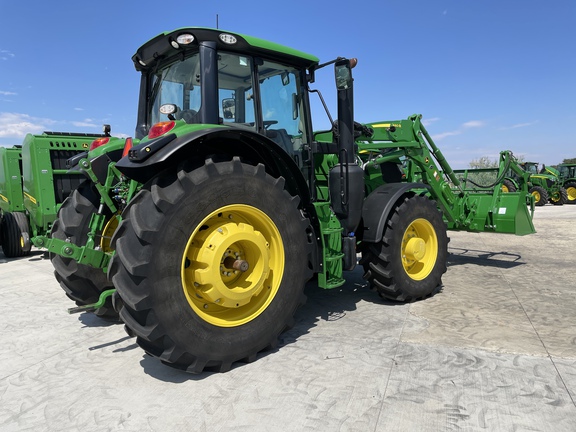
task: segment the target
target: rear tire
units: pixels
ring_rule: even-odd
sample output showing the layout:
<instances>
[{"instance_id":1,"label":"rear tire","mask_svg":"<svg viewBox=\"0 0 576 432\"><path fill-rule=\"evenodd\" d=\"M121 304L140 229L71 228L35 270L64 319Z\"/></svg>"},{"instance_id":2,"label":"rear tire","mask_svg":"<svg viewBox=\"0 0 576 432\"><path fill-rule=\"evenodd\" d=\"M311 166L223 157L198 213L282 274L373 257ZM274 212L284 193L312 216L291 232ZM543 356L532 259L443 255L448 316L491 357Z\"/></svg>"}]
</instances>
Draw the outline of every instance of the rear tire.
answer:
<instances>
[{"instance_id":1,"label":"rear tire","mask_svg":"<svg viewBox=\"0 0 576 432\"><path fill-rule=\"evenodd\" d=\"M395 208L389 217L385 226L382 241L363 245L361 264L365 271L364 277L383 298L398 301L409 302L428 297L433 294L440 288L442 275L446 272L447 250L448 241L445 224L435 202L423 196L406 196Z\"/></svg>"},{"instance_id":2,"label":"rear tire","mask_svg":"<svg viewBox=\"0 0 576 432\"><path fill-rule=\"evenodd\" d=\"M11 258L20 257L29 255L31 250L30 237L30 231L28 218L24 212L6 212L3 216L0 226L0 236L2 236L2 249L6 257Z\"/></svg>"},{"instance_id":3,"label":"rear tire","mask_svg":"<svg viewBox=\"0 0 576 432\"><path fill-rule=\"evenodd\" d=\"M538 206L544 206L548 201L549 197L547 191L543 188L539 186L533 186L528 192L534 196L535 205Z\"/></svg>"},{"instance_id":4,"label":"rear tire","mask_svg":"<svg viewBox=\"0 0 576 432\"><path fill-rule=\"evenodd\" d=\"M92 182L86 181L79 186L63 203L58 214L58 219L54 222L51 233L51 237L63 240L69 238L71 243L80 246L85 245L88 239L89 225L92 214L97 212L100 201L100 196ZM102 292L114 288L102 269L80 264L76 261L50 252L50 259L55 269L54 274L67 296L80 306L96 303ZM111 296L103 306L93 311L97 316L107 319L118 319L118 313L112 308ZM111 212L106 208L106 218L108 223L112 217Z\"/></svg>"},{"instance_id":5,"label":"rear tire","mask_svg":"<svg viewBox=\"0 0 576 432\"><path fill-rule=\"evenodd\" d=\"M306 232L309 224L298 208L298 200L284 189L284 179L269 176L262 165L253 166L234 161L215 163L210 160L198 168L183 163L175 174L158 176L143 188L124 211L122 221L112 241L116 252L109 269L109 274L122 300L120 316L143 350L170 366L197 374L204 370L227 371L235 361L254 361L259 351L276 346L279 335L292 326L294 312L305 299L303 288L312 273L308 265L309 242ZM230 266L235 259L246 262L246 270L234 270Z\"/></svg>"},{"instance_id":6,"label":"rear tire","mask_svg":"<svg viewBox=\"0 0 576 432\"><path fill-rule=\"evenodd\" d=\"M516 189L517 191L515 184L510 180L507 179L503 180L501 188L504 193L512 192L516 192Z\"/></svg>"},{"instance_id":7,"label":"rear tire","mask_svg":"<svg viewBox=\"0 0 576 432\"><path fill-rule=\"evenodd\" d=\"M576 204L576 182L566 182L564 186L567 192L567 204Z\"/></svg>"}]
</instances>

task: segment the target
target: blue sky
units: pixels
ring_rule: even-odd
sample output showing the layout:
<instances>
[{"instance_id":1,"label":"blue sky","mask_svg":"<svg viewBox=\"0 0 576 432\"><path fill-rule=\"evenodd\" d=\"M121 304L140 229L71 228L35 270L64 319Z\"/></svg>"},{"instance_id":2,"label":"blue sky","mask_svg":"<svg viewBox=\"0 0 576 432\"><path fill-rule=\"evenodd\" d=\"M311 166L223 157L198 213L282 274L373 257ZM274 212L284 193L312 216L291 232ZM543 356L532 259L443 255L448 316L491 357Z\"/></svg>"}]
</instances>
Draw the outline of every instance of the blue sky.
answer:
<instances>
[{"instance_id":1,"label":"blue sky","mask_svg":"<svg viewBox=\"0 0 576 432\"><path fill-rule=\"evenodd\" d=\"M103 123L112 124L112 135L131 136L135 130L139 77L130 59L139 46L161 32L188 26L216 27L216 15L220 28L266 39L317 55L323 63L339 56L359 58L355 71L355 118L361 122L401 119L421 112L427 128L453 168L466 168L471 161L483 157L497 158L500 151L507 149L530 160L552 165L576 156L576 139L571 131L576 122L576 0L429 0L329 1L325 0L277 2L269 1L143 1L103 0L93 2L60 0L34 3L0 0L0 145L21 144L26 133L39 133L45 130L99 133ZM336 114L332 68L320 71L313 87L321 90L335 118ZM326 128L329 122L316 103L314 115L315 129Z\"/></svg>"}]
</instances>

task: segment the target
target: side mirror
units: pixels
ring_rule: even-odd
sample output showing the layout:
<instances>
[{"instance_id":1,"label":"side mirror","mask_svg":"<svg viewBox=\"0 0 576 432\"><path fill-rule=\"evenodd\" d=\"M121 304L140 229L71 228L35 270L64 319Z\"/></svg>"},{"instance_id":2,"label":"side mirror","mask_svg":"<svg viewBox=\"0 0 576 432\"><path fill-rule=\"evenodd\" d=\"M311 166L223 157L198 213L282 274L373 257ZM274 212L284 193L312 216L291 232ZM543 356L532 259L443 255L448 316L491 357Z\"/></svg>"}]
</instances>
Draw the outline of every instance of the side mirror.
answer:
<instances>
[{"instance_id":1,"label":"side mirror","mask_svg":"<svg viewBox=\"0 0 576 432\"><path fill-rule=\"evenodd\" d=\"M353 80L351 70L357 63L357 60L353 58L354 59L344 59L338 60L335 64L335 74L336 84L337 90L344 90L348 89L352 87Z\"/></svg>"},{"instance_id":2,"label":"side mirror","mask_svg":"<svg viewBox=\"0 0 576 432\"><path fill-rule=\"evenodd\" d=\"M222 99L222 110L224 119L234 119L235 117L235 99L232 98Z\"/></svg>"}]
</instances>

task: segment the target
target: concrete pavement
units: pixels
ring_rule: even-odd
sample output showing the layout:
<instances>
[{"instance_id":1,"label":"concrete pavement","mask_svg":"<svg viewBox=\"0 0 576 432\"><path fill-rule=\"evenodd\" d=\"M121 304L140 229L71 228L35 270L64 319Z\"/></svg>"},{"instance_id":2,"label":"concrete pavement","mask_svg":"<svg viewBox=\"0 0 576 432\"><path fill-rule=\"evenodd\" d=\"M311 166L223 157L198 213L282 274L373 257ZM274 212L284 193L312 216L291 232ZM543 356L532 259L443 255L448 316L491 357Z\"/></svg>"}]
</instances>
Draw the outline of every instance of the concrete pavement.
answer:
<instances>
[{"instance_id":1,"label":"concrete pavement","mask_svg":"<svg viewBox=\"0 0 576 432\"><path fill-rule=\"evenodd\" d=\"M411 304L385 302L364 286L361 269L353 271L344 287L324 292L311 282L307 287L308 303L297 312L295 328L284 334L278 350L263 354L254 363L236 365L229 373L192 375L166 367L144 353L124 331L121 325L105 322L89 313L70 315L65 310L73 305L53 277L51 263L36 249L29 258L7 259L0 253L1 338L0 351L0 431L331 431L531 431L576 432L576 285L574 281L576 206L537 208L534 223L539 233L526 237L450 232L450 260L442 291L431 298Z\"/></svg>"}]
</instances>

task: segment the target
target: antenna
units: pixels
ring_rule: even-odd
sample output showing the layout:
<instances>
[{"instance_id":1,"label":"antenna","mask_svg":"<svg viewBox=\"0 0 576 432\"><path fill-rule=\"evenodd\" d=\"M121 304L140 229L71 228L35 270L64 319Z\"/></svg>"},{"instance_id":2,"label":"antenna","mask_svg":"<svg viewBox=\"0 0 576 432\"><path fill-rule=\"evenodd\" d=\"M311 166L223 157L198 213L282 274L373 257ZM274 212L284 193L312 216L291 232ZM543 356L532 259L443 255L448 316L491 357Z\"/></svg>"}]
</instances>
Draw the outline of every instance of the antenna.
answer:
<instances>
[{"instance_id":1,"label":"antenna","mask_svg":"<svg viewBox=\"0 0 576 432\"><path fill-rule=\"evenodd\" d=\"M219 29L218 14L216 14L216 29Z\"/></svg>"}]
</instances>

